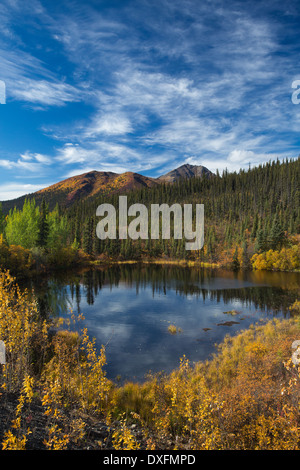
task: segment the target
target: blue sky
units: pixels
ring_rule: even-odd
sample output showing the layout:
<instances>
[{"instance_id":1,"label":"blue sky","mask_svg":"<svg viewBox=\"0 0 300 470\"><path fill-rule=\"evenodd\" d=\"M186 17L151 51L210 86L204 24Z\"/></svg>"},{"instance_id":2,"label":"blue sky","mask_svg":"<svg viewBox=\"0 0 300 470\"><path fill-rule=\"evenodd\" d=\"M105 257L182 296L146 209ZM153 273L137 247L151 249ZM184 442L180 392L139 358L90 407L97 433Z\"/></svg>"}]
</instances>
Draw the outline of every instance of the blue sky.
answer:
<instances>
[{"instance_id":1,"label":"blue sky","mask_svg":"<svg viewBox=\"0 0 300 470\"><path fill-rule=\"evenodd\" d=\"M93 170L121 172L134 171L150 176L158 176L185 163L201 164L213 171L226 169L232 171L257 165L274 159L293 158L300 154L300 106L292 102L292 83L300 78L300 1L166 0L88 0L83 1L33 0L1 0L0 19L0 80L6 84L6 104L0 104L0 200L10 199L40 189L70 176Z\"/></svg>"}]
</instances>

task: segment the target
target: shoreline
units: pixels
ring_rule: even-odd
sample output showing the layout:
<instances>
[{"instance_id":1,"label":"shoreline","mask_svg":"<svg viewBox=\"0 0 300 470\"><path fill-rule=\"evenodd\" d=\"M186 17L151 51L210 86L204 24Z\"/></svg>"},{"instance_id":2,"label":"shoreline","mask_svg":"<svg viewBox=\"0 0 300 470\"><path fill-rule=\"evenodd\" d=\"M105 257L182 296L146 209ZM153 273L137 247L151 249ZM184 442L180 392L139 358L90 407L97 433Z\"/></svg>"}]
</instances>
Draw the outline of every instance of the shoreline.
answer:
<instances>
[{"instance_id":1,"label":"shoreline","mask_svg":"<svg viewBox=\"0 0 300 470\"><path fill-rule=\"evenodd\" d=\"M218 263L212 263L202 262L183 260L167 260L157 259L153 260L147 259L141 260L96 260L90 261L89 265L96 266L100 266L104 264L146 264L169 265L175 265L191 267L198 266L196 267L213 268L226 268Z\"/></svg>"},{"instance_id":2,"label":"shoreline","mask_svg":"<svg viewBox=\"0 0 300 470\"><path fill-rule=\"evenodd\" d=\"M242 269L242 268L235 270L230 266L217 263L211 263L187 260L157 259L124 260L110 259L93 259L89 260L85 259L66 267L48 265L43 267L43 269L35 268L30 269L30 271L25 273L19 272L14 273L10 269L0 265L0 270L5 271L9 271L17 280L26 280L38 275L50 275L53 273L58 273L64 271L77 270L93 268L101 268L113 266L132 265L148 266L152 265L163 266L170 266L186 268L197 268L219 270L227 270L231 272L258 272L281 273L293 273L295 274L300 273L300 269L290 270L260 269L262 270L254 269Z\"/></svg>"}]
</instances>

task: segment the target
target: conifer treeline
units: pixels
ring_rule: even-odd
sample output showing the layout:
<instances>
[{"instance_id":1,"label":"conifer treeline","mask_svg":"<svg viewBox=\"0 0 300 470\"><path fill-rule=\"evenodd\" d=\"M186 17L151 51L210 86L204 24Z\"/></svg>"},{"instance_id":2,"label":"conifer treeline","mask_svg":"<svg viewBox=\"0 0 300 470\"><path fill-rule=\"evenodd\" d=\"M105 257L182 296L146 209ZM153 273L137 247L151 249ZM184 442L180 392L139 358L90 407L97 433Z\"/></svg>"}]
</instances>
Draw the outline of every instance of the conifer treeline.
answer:
<instances>
[{"instance_id":1,"label":"conifer treeline","mask_svg":"<svg viewBox=\"0 0 300 470\"><path fill-rule=\"evenodd\" d=\"M39 208L33 199L26 200L22 209L12 209L5 218L0 210L0 232L2 236L0 246L0 262L6 264L1 259L15 259L16 245L29 250L40 263L64 264L75 260L77 252L84 253L93 259L136 260L147 258L186 259L229 266L235 269L254 267L260 269L292 270L299 269L300 195L299 191L300 171L300 158L294 160L274 161L249 170L231 173L225 171L210 178L195 178L183 180L170 184L164 184L151 188L144 188L126 193L128 206L137 203L141 203L148 207L149 221L149 238L145 240L119 240L118 235L115 240L99 240L96 234L96 227L100 219L96 214L96 209L100 204L107 203L118 209L120 194L100 195L77 202L70 208L63 208L58 205L50 212L47 204L44 200ZM170 239L151 239L151 204L163 204L171 205L175 203L184 204L204 204L205 221L204 246L200 251L186 251L185 246L186 240L174 238L172 234ZM28 259L30 253L25 253Z\"/></svg>"},{"instance_id":2,"label":"conifer treeline","mask_svg":"<svg viewBox=\"0 0 300 470\"><path fill-rule=\"evenodd\" d=\"M300 158L296 160L274 161L249 170L231 173L226 171L211 178L195 178L184 180L171 184L163 184L157 187L140 189L127 193L128 204L141 203L146 205L166 203L170 205L174 203L187 204L204 204L205 212L205 244L200 253L186 251L184 247L185 240L167 240L112 240L100 241L96 235L96 225L100 219L96 217L96 208L103 203L108 203L118 208L118 194L101 196L79 202L66 212L70 229L71 242L77 241L86 253L97 256L103 253L109 256L125 259L138 258L144 255L155 257L166 256L173 258L199 258L204 261L215 262L227 255L234 259L234 253L238 254L241 250L239 265L243 257L246 263L248 257L255 252L279 249L290 244L289 236L299 234L300 222L299 192L300 170Z\"/></svg>"}]
</instances>

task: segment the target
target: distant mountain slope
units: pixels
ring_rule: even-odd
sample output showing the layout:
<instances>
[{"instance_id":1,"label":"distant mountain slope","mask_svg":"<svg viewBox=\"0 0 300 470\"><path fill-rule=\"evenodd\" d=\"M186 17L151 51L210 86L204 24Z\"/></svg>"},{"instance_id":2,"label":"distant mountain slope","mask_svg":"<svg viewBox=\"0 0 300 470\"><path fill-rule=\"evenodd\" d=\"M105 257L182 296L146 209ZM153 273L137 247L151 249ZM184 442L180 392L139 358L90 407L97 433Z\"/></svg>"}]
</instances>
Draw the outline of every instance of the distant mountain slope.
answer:
<instances>
[{"instance_id":1,"label":"distant mountain slope","mask_svg":"<svg viewBox=\"0 0 300 470\"><path fill-rule=\"evenodd\" d=\"M75 202L79 200L84 200L90 197L102 194L124 193L134 189L138 189L144 187L150 188L165 183L172 183L181 178L202 177L205 175L209 176L213 175L207 168L200 166L186 164L158 178L147 177L137 173L127 172L120 174L111 172L93 171L68 178L39 191L16 199L2 202L3 212L7 213L14 207L21 209L26 198L35 198L37 205L39 205L44 197L51 211L57 203L63 207L70 207Z\"/></svg>"},{"instance_id":2,"label":"distant mountain slope","mask_svg":"<svg viewBox=\"0 0 300 470\"><path fill-rule=\"evenodd\" d=\"M127 172L120 174L109 172L103 172L93 171L81 175L72 177L35 193L35 195L41 195L48 199L49 194L52 198L57 193L64 196L65 200L65 205L68 206L79 199L85 198L99 194L124 192L141 187L150 187L159 184L155 179L146 177L136 173L131 172Z\"/></svg>"},{"instance_id":3,"label":"distant mountain slope","mask_svg":"<svg viewBox=\"0 0 300 470\"><path fill-rule=\"evenodd\" d=\"M184 178L201 177L205 176L210 177L214 174L205 167L200 165L195 165L185 164L171 171L166 174L159 177L158 180L172 183L180 179Z\"/></svg>"},{"instance_id":4,"label":"distant mountain slope","mask_svg":"<svg viewBox=\"0 0 300 470\"><path fill-rule=\"evenodd\" d=\"M22 208L26 198L35 198L38 206L44 197L51 211L57 203L65 207L70 207L76 201L80 199L85 199L98 194L108 194L125 192L144 187L152 187L160 184L159 180L131 172L126 172L122 174L107 172L92 171L84 174L68 178L36 192L13 200L2 202L3 210L6 214L13 207Z\"/></svg>"}]
</instances>

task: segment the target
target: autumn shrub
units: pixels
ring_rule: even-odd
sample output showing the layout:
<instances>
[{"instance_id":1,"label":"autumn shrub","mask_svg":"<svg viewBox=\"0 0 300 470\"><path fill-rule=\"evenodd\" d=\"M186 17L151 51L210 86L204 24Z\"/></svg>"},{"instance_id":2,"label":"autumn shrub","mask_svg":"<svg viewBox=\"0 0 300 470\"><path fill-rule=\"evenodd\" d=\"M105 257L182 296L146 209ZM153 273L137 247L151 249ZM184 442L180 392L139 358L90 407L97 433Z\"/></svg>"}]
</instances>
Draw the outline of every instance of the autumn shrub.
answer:
<instances>
[{"instance_id":1,"label":"autumn shrub","mask_svg":"<svg viewBox=\"0 0 300 470\"><path fill-rule=\"evenodd\" d=\"M2 445L2 450L25 450L28 436L32 433L27 423L30 419L30 406L33 396L33 389L34 379L27 375L24 378L23 383L18 401L15 412L15 416L11 424L11 429L8 429L4 434L4 439Z\"/></svg>"},{"instance_id":2,"label":"autumn shrub","mask_svg":"<svg viewBox=\"0 0 300 470\"><path fill-rule=\"evenodd\" d=\"M80 415L83 412L104 417L110 403L109 396L111 384L106 377L104 367L106 360L104 347L98 354L94 340L89 339L86 329L79 333L62 329L62 319L48 323L41 319L34 296L30 296L26 290L22 291L8 272L0 272L0 339L5 343L6 364L2 366L2 374L0 374L0 386L5 393L19 394L19 400L11 426L4 435L3 449L20 449L25 447L28 433L23 426L25 409L24 404L33 398L33 394L41 403L47 420L44 444L46 448L55 450L67 448L69 442L76 442L84 436L85 425Z\"/></svg>"},{"instance_id":3,"label":"autumn shrub","mask_svg":"<svg viewBox=\"0 0 300 470\"><path fill-rule=\"evenodd\" d=\"M299 322L297 319L283 320L274 319L264 325L256 326L244 331L233 337L227 337L220 347L213 360L200 367L205 374L209 387L217 391L219 400L223 403L219 425L222 430L222 448L233 449L273 449L298 448L300 443L299 436L299 395L299 382L290 393L285 395L284 391L291 378L289 371L285 368L285 362L290 360L292 342L300 336ZM290 428L292 414L295 426Z\"/></svg>"},{"instance_id":4,"label":"autumn shrub","mask_svg":"<svg viewBox=\"0 0 300 470\"><path fill-rule=\"evenodd\" d=\"M115 406L132 415L142 428L148 449L157 449L164 448L168 442L169 448L182 448L199 449L218 448L220 436L217 419L221 405L213 392L207 388L204 378L197 375L187 359L182 357L179 368L168 375L160 374L151 378L143 384L126 384L119 389L115 391Z\"/></svg>"},{"instance_id":5,"label":"autumn shrub","mask_svg":"<svg viewBox=\"0 0 300 470\"><path fill-rule=\"evenodd\" d=\"M104 347L98 354L95 344L95 340L90 339L85 328L80 334L66 330L58 331L52 341L52 357L45 365L41 378L42 402L47 418L47 437L45 441L46 447L52 450L61 450L67 448L70 442L77 442L85 438L85 423L81 416L83 412L87 415L95 415L104 420L109 410L110 402L109 394L112 384L106 377L104 367L106 360Z\"/></svg>"},{"instance_id":6,"label":"autumn shrub","mask_svg":"<svg viewBox=\"0 0 300 470\"><path fill-rule=\"evenodd\" d=\"M2 394L10 392L19 397L11 424L2 437L2 449L25 449L32 430L27 425L28 411L33 400L38 400L43 410L45 422L44 448L52 450L67 449L84 442L87 430L84 416L93 416L106 422L112 429L111 438L115 449L132 450L141 448L141 441L146 449L177 449L206 450L221 449L232 450L257 449L261 450L300 449L300 386L299 365L292 362L292 343L300 338L300 322L296 315L292 318L280 320L275 318L263 324L254 325L234 336L226 336L210 360L193 364L185 357L181 358L178 368L168 374L161 373L150 377L143 383L128 383L118 386L107 379L105 371L106 355L103 347L98 351L95 340L90 338L86 329L79 332L66 328L67 322L47 323L41 320L36 303L26 291L22 292L8 272L0 272L0 339L5 342L7 362L2 368L0 379ZM142 441L137 440L132 423L142 431Z\"/></svg>"},{"instance_id":7,"label":"autumn shrub","mask_svg":"<svg viewBox=\"0 0 300 470\"><path fill-rule=\"evenodd\" d=\"M115 395L115 409L131 414L142 427L149 449L162 449L167 444L170 449L231 449L298 449L300 445L300 416L299 412L300 394L300 383L298 371L286 366L291 356L291 343L300 336L299 323L297 319L283 320L274 319L263 325L253 326L235 336L227 336L211 360L191 365L185 357L181 359L179 367L170 374L160 374L141 384L127 384L114 391Z\"/></svg>"},{"instance_id":8,"label":"autumn shrub","mask_svg":"<svg viewBox=\"0 0 300 470\"><path fill-rule=\"evenodd\" d=\"M62 246L58 245L57 247L50 249L47 257L47 261L50 267L61 268L65 269L75 264L78 258L78 253L76 249L71 246Z\"/></svg>"},{"instance_id":9,"label":"autumn shrub","mask_svg":"<svg viewBox=\"0 0 300 470\"><path fill-rule=\"evenodd\" d=\"M140 450L140 445L130 428L128 424L126 415L124 412L120 417L119 421L119 425L115 428L112 434L112 439L113 445L115 450Z\"/></svg>"},{"instance_id":10,"label":"autumn shrub","mask_svg":"<svg viewBox=\"0 0 300 470\"><path fill-rule=\"evenodd\" d=\"M31 251L20 246L11 245L9 248L10 256L7 268L15 275L24 276L28 274L34 263L34 260Z\"/></svg>"},{"instance_id":11,"label":"autumn shrub","mask_svg":"<svg viewBox=\"0 0 300 470\"><path fill-rule=\"evenodd\" d=\"M298 313L299 315L300 311L300 301L298 300L296 300L289 308L290 311L294 313Z\"/></svg>"},{"instance_id":12,"label":"autumn shrub","mask_svg":"<svg viewBox=\"0 0 300 470\"><path fill-rule=\"evenodd\" d=\"M19 390L25 376L35 374L36 370L41 368L43 359L47 345L47 325L40 319L36 302L30 298L26 290L21 291L14 278L7 272L0 272L0 337L5 345L7 359L1 379L2 381L2 387L9 391Z\"/></svg>"},{"instance_id":13,"label":"autumn shrub","mask_svg":"<svg viewBox=\"0 0 300 470\"><path fill-rule=\"evenodd\" d=\"M30 250L18 245L8 245L2 234L0 234L0 268L4 269L9 270L13 275L24 276L28 275L34 263L34 259Z\"/></svg>"},{"instance_id":14,"label":"autumn shrub","mask_svg":"<svg viewBox=\"0 0 300 470\"><path fill-rule=\"evenodd\" d=\"M253 269L262 270L287 271L292 271L300 269L300 249L298 244L288 248L284 247L279 251L274 250L270 249L268 252L257 253L252 256L251 261Z\"/></svg>"}]
</instances>

